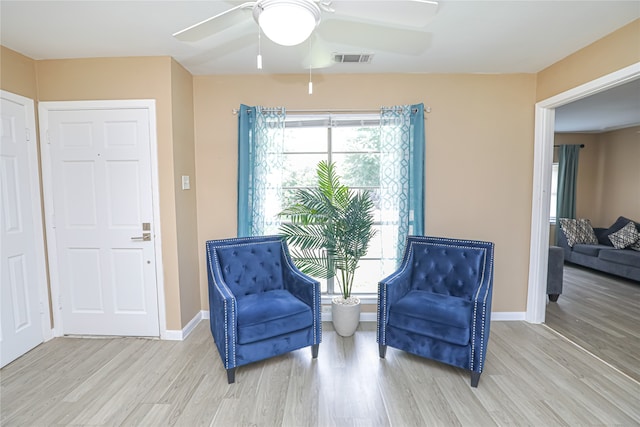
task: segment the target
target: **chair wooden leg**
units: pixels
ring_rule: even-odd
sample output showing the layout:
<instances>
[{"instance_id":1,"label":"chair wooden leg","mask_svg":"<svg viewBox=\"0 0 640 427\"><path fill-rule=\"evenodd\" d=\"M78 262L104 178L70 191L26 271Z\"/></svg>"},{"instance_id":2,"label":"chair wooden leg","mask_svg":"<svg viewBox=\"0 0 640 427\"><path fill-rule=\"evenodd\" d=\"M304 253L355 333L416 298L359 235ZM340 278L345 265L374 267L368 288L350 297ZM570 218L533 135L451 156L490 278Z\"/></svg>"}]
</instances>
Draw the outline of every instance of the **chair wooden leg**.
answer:
<instances>
[{"instance_id":1,"label":"chair wooden leg","mask_svg":"<svg viewBox=\"0 0 640 427\"><path fill-rule=\"evenodd\" d=\"M314 359L318 357L319 345L320 344L314 344L316 345L312 345L311 349L312 353L312 358Z\"/></svg>"},{"instance_id":2,"label":"chair wooden leg","mask_svg":"<svg viewBox=\"0 0 640 427\"><path fill-rule=\"evenodd\" d=\"M231 384L235 382L235 369L237 368L231 368L226 370L227 372L228 384Z\"/></svg>"},{"instance_id":3,"label":"chair wooden leg","mask_svg":"<svg viewBox=\"0 0 640 427\"><path fill-rule=\"evenodd\" d=\"M471 371L471 387L476 388L478 385L481 373L479 372L477 372Z\"/></svg>"},{"instance_id":4,"label":"chair wooden leg","mask_svg":"<svg viewBox=\"0 0 640 427\"><path fill-rule=\"evenodd\" d=\"M379 357L381 358L385 358L386 354L387 346L385 345L379 344Z\"/></svg>"},{"instance_id":5,"label":"chair wooden leg","mask_svg":"<svg viewBox=\"0 0 640 427\"><path fill-rule=\"evenodd\" d=\"M548 296L550 301L553 302L557 302L558 298L559 298L559 294L549 294Z\"/></svg>"}]
</instances>

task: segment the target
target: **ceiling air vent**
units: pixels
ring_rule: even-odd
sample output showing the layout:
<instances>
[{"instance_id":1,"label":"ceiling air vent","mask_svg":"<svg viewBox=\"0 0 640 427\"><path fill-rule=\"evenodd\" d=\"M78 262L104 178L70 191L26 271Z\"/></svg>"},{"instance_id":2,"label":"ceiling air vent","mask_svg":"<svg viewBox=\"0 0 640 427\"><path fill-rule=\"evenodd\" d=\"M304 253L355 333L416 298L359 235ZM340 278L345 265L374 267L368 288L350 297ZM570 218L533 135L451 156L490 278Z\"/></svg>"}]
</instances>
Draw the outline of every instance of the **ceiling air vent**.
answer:
<instances>
[{"instance_id":1,"label":"ceiling air vent","mask_svg":"<svg viewBox=\"0 0 640 427\"><path fill-rule=\"evenodd\" d=\"M371 63L374 54L353 54L333 53L333 61L336 63Z\"/></svg>"}]
</instances>

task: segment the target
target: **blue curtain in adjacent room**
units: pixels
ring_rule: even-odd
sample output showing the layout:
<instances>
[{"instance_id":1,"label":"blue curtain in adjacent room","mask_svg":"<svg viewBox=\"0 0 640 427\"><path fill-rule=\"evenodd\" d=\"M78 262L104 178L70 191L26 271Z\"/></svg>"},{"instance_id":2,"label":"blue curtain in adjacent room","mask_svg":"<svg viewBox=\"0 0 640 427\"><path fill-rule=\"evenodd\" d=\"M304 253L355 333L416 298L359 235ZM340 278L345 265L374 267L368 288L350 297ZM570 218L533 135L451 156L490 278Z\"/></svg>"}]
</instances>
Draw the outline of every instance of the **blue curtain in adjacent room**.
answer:
<instances>
[{"instance_id":1,"label":"blue curtain in adjacent room","mask_svg":"<svg viewBox=\"0 0 640 427\"><path fill-rule=\"evenodd\" d=\"M406 239L409 234L420 235L424 234L424 200L425 154L424 104L417 104L382 108L380 121L381 159L380 179L381 185L381 236L382 254L385 271L393 271L402 256Z\"/></svg>"},{"instance_id":2,"label":"blue curtain in adjacent room","mask_svg":"<svg viewBox=\"0 0 640 427\"><path fill-rule=\"evenodd\" d=\"M281 211L283 154L285 110L281 108L250 107L242 104L239 109L238 178L238 208L237 231L238 237L256 236L277 233L279 225L277 214Z\"/></svg>"},{"instance_id":3,"label":"blue curtain in adjacent room","mask_svg":"<svg viewBox=\"0 0 640 427\"><path fill-rule=\"evenodd\" d=\"M558 155L558 177L557 200L557 205L556 218L576 218L576 202L577 180L578 166L580 147L579 145L560 145ZM558 234L556 232L556 243L557 245Z\"/></svg>"}]
</instances>

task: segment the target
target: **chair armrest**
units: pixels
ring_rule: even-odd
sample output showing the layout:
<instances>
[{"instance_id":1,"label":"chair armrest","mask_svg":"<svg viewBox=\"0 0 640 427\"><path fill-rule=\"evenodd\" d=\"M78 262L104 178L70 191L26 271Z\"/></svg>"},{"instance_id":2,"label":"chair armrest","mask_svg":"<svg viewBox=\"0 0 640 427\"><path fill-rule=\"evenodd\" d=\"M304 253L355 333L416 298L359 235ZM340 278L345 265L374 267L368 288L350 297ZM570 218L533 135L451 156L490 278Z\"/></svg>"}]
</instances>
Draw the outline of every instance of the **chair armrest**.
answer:
<instances>
[{"instance_id":1,"label":"chair armrest","mask_svg":"<svg viewBox=\"0 0 640 427\"><path fill-rule=\"evenodd\" d=\"M319 282L301 272L287 257L283 270L284 288L299 299L308 305L313 308L320 297Z\"/></svg>"},{"instance_id":2,"label":"chair armrest","mask_svg":"<svg viewBox=\"0 0 640 427\"><path fill-rule=\"evenodd\" d=\"M410 263L405 261L400 269L389 276L380 281L378 285L377 330L377 342L382 345L386 345L386 325L388 321L390 306L408 293L411 287L411 278Z\"/></svg>"},{"instance_id":3,"label":"chair armrest","mask_svg":"<svg viewBox=\"0 0 640 427\"><path fill-rule=\"evenodd\" d=\"M225 369L230 369L236 366L235 350L237 325L237 302L235 296L226 285L218 268L218 264L213 262L208 254L207 266L208 273L209 295L210 326L213 337L222 359Z\"/></svg>"},{"instance_id":4,"label":"chair armrest","mask_svg":"<svg viewBox=\"0 0 640 427\"><path fill-rule=\"evenodd\" d=\"M311 308L312 312L314 325L314 335L313 344L318 344L322 341L321 324L321 308L320 283L317 281L301 272L294 264L287 252L284 257L285 262L283 266L283 272L284 288L297 298L301 300Z\"/></svg>"},{"instance_id":5,"label":"chair armrest","mask_svg":"<svg viewBox=\"0 0 640 427\"><path fill-rule=\"evenodd\" d=\"M487 267L481 282L472 297L472 301L473 305L472 309L471 340L472 340L471 351L470 370L476 372L482 372L483 368L490 331L491 309L493 281L493 262L491 261Z\"/></svg>"},{"instance_id":6,"label":"chair armrest","mask_svg":"<svg viewBox=\"0 0 640 427\"><path fill-rule=\"evenodd\" d=\"M572 252L572 248L569 246L568 241L564 232L559 226L556 226L556 238L557 246L561 247L563 250L565 255L565 259L569 259L570 260Z\"/></svg>"}]
</instances>

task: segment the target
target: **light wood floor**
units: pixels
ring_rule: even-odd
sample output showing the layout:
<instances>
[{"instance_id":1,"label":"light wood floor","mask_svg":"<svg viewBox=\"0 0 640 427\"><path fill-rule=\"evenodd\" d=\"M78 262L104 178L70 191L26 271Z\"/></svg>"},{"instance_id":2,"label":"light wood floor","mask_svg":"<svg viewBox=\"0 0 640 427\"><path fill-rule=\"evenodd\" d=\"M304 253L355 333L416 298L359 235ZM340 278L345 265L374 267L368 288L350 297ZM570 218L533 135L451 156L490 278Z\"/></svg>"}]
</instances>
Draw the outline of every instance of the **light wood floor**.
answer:
<instances>
[{"instance_id":1,"label":"light wood floor","mask_svg":"<svg viewBox=\"0 0 640 427\"><path fill-rule=\"evenodd\" d=\"M546 324L553 329L636 380L640 382L640 283L597 272L592 270L567 264L564 270L563 293L559 298L557 303L548 303L546 314Z\"/></svg>"},{"instance_id":2,"label":"light wood floor","mask_svg":"<svg viewBox=\"0 0 640 427\"><path fill-rule=\"evenodd\" d=\"M537 426L640 425L640 384L599 361L545 326L518 322L493 322L486 365L478 389L471 389L467 372L389 348L386 360L379 360L373 323L367 324L351 338L341 338L326 325L318 359L313 361L308 348L237 369L235 384L229 386L206 322L201 322L184 342L127 338L101 339L56 338L38 347L0 371L1 425L6 426L74 425L185 426L454 426L530 425Z\"/></svg>"}]
</instances>

